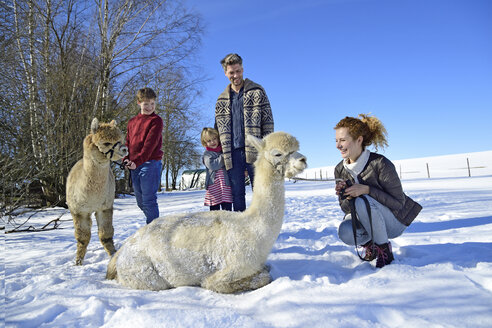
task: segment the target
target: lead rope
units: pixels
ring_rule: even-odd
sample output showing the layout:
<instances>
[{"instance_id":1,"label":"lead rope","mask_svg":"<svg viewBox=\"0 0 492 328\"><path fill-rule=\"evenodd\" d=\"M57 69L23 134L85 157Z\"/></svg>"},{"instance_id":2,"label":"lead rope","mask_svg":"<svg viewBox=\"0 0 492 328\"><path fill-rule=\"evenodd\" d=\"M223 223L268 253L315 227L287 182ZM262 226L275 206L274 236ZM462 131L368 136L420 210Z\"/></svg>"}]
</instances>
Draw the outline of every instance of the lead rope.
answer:
<instances>
[{"instance_id":1,"label":"lead rope","mask_svg":"<svg viewBox=\"0 0 492 328\"><path fill-rule=\"evenodd\" d=\"M105 155L108 155L110 152L110 159L113 157L115 148L122 143L119 141L113 145L113 147L106 152ZM119 163L121 162L111 161L116 165L118 165L121 170L125 171L126 166L123 162ZM132 189L132 185L131 172L129 172L128 187L130 190Z\"/></svg>"},{"instance_id":2,"label":"lead rope","mask_svg":"<svg viewBox=\"0 0 492 328\"><path fill-rule=\"evenodd\" d=\"M354 240L355 247L357 254L361 260L366 261L368 261L361 256L358 250L356 236L356 232L357 228L356 225L356 221L359 220L358 217L355 205L355 199L357 198L352 198L350 199L349 200L349 204L350 208L352 225ZM358 196L363 199L369 216L369 220L371 232L371 241L374 245L373 239L374 233L373 235L372 215L370 206L369 202L365 196L361 195L362 196Z\"/></svg>"}]
</instances>

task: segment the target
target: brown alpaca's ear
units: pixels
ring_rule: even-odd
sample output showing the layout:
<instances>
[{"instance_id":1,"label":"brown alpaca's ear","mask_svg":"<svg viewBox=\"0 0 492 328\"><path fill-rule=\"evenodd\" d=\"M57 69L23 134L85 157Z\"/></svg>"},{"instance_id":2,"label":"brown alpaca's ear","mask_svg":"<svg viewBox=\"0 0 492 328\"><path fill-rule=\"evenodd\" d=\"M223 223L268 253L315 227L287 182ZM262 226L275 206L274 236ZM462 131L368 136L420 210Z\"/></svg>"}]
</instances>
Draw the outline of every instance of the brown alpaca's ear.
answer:
<instances>
[{"instance_id":1,"label":"brown alpaca's ear","mask_svg":"<svg viewBox=\"0 0 492 328\"><path fill-rule=\"evenodd\" d=\"M99 126L99 122L97 118L94 118L91 124L91 133L94 134L96 133Z\"/></svg>"},{"instance_id":2,"label":"brown alpaca's ear","mask_svg":"<svg viewBox=\"0 0 492 328\"><path fill-rule=\"evenodd\" d=\"M264 148L264 146L265 142L263 140L256 137L252 135L246 135L246 144L254 147L259 151Z\"/></svg>"},{"instance_id":3,"label":"brown alpaca's ear","mask_svg":"<svg viewBox=\"0 0 492 328\"><path fill-rule=\"evenodd\" d=\"M113 127L117 126L116 125L116 121L114 120L113 120L110 122L110 126Z\"/></svg>"}]
</instances>

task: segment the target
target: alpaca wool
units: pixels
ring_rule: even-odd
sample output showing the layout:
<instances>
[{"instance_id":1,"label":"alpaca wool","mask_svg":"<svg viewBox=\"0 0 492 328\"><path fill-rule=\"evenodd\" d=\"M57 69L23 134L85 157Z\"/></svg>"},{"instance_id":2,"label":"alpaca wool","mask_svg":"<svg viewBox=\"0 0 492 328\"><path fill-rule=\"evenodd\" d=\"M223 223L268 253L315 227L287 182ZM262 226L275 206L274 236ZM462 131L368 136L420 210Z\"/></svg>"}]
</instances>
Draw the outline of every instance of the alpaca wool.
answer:
<instances>
[{"instance_id":1,"label":"alpaca wool","mask_svg":"<svg viewBox=\"0 0 492 328\"><path fill-rule=\"evenodd\" d=\"M66 201L74 222L74 232L77 243L76 265L82 265L91 237L92 213L96 213L96 218L99 238L106 252L111 256L116 251L114 246L113 239L114 230L113 225L113 205L115 194L115 178L113 172L109 167L111 161L117 161L128 154L128 148L122 144L123 135L114 120L109 123L99 123L98 119L94 118L91 124L91 133L85 137L83 144L83 157L72 167L67 178L66 191Z\"/></svg>"},{"instance_id":2,"label":"alpaca wool","mask_svg":"<svg viewBox=\"0 0 492 328\"><path fill-rule=\"evenodd\" d=\"M285 209L285 178L290 178L302 172L307 167L306 158L298 152L299 143L294 137L284 132L275 132L261 139L248 135L245 141L259 151L255 166L256 174L255 178L256 184L250 206L244 212L216 211L174 214L158 218L151 223L142 227L132 236L128 238L108 263L106 279L115 279L124 286L137 289L162 290L182 286L197 286L221 293L234 293L257 289L270 283L272 278L265 263L275 242L278 238L282 226Z\"/></svg>"}]
</instances>

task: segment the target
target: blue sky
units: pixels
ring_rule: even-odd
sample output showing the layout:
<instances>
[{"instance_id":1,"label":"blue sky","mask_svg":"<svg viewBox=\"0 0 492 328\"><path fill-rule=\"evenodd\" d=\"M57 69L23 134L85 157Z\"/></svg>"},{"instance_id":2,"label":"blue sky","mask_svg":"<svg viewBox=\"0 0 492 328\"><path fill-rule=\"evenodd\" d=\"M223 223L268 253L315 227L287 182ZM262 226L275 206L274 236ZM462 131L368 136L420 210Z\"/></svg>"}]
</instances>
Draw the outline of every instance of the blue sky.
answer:
<instances>
[{"instance_id":1,"label":"blue sky","mask_svg":"<svg viewBox=\"0 0 492 328\"><path fill-rule=\"evenodd\" d=\"M219 62L227 53L236 52L243 57L244 76L260 84L265 88L273 110L276 130L289 132L299 139L302 153L307 156L310 167L334 165L342 159L335 147L333 126L342 118L370 112L382 120L388 131L389 147L381 153L393 160L491 150L492 110L492 0L327 0L323 1L273 0L184 0L202 16L205 28L202 47L196 62L210 79L205 83L200 105L211 126L216 98L228 83Z\"/></svg>"}]
</instances>

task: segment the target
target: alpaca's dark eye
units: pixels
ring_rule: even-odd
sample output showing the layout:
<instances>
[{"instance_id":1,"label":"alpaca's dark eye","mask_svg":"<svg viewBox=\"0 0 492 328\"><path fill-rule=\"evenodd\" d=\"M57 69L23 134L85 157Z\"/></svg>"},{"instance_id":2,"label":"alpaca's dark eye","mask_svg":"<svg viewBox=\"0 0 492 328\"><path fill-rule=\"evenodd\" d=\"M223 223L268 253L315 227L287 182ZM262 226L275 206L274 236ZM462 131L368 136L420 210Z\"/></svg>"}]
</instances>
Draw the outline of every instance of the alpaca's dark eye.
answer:
<instances>
[{"instance_id":1,"label":"alpaca's dark eye","mask_svg":"<svg viewBox=\"0 0 492 328\"><path fill-rule=\"evenodd\" d=\"M105 145L104 146L108 147L112 145L111 143L107 142L103 144Z\"/></svg>"}]
</instances>

